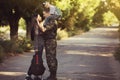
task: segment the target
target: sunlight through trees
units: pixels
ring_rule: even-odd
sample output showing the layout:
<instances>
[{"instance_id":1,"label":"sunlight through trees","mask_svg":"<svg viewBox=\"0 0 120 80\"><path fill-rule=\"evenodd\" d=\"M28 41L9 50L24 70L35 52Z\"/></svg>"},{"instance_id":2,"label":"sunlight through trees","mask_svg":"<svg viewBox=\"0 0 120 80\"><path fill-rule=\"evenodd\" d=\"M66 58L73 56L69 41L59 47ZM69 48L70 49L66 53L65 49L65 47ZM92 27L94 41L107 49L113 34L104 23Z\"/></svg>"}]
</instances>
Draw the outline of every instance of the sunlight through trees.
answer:
<instances>
[{"instance_id":1,"label":"sunlight through trees","mask_svg":"<svg viewBox=\"0 0 120 80\"><path fill-rule=\"evenodd\" d=\"M62 10L63 14L61 22L62 23L58 26L60 27L68 32L70 32L77 29L77 30L81 30L86 31L90 30L91 27L101 26L108 25L106 26L111 26L115 24L119 24L120 18L120 14L119 16L120 10L120 0L46 0L48 1L52 4L55 5ZM26 29L26 35L29 39L31 21L31 17L34 13L38 13L42 14L42 2L43 4L44 0L9 0L1 0L0 3L0 24L1 26L8 25L10 26L10 32L11 40L14 40L18 38L18 25L20 18L23 18L25 21L25 23L23 23L23 27L24 25L27 27L23 29Z\"/></svg>"}]
</instances>

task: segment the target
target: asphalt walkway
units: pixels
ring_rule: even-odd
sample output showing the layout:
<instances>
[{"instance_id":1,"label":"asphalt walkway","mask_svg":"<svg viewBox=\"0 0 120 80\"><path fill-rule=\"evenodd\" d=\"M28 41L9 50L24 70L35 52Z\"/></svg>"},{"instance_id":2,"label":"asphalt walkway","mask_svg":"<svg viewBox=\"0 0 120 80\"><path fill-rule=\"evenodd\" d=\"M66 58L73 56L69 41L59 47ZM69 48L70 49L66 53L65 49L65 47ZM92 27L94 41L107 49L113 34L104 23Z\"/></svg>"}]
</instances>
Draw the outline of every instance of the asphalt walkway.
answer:
<instances>
[{"instance_id":1,"label":"asphalt walkway","mask_svg":"<svg viewBox=\"0 0 120 80\"><path fill-rule=\"evenodd\" d=\"M59 64L58 71L58 80L120 80L120 66L119 62L114 59L113 54L115 50L115 49L119 42L118 37L118 28L114 27L109 27L107 28L103 27L101 28L97 28L90 31L81 35L78 35L65 40L58 41L57 56ZM30 64L30 61L32 57L33 53L26 53L24 54L19 56L8 58L10 59L5 60L3 64L1 65L0 66L0 80L24 80L26 73ZM49 75L48 71L48 67L43 77L45 78L46 77ZM45 56L45 52L43 57L45 66L48 66L46 65Z\"/></svg>"}]
</instances>

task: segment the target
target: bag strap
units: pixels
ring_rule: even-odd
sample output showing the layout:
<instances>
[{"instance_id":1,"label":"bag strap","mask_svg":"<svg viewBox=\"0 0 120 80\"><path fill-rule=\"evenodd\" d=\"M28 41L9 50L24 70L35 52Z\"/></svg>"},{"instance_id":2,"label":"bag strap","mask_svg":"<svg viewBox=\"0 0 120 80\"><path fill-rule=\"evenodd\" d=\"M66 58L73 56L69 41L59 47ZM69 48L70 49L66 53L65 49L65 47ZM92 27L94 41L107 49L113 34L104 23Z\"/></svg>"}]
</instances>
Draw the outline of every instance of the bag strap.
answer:
<instances>
[{"instance_id":1,"label":"bag strap","mask_svg":"<svg viewBox=\"0 0 120 80\"><path fill-rule=\"evenodd\" d=\"M36 54L36 64L39 64L39 59L38 61L39 57L38 59L38 54Z\"/></svg>"}]
</instances>

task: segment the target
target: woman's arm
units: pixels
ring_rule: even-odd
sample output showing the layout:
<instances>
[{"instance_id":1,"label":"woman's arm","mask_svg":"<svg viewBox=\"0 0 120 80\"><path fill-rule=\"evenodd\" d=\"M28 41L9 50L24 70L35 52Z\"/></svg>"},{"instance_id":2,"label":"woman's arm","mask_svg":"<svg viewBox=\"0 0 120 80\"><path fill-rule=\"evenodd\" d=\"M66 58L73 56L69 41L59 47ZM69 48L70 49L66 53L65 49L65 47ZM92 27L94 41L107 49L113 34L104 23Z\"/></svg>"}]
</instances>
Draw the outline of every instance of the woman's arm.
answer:
<instances>
[{"instance_id":1,"label":"woman's arm","mask_svg":"<svg viewBox=\"0 0 120 80\"><path fill-rule=\"evenodd\" d=\"M43 22L41 22L38 20L37 19L37 23L42 32L45 32L46 30L47 29L43 26Z\"/></svg>"}]
</instances>

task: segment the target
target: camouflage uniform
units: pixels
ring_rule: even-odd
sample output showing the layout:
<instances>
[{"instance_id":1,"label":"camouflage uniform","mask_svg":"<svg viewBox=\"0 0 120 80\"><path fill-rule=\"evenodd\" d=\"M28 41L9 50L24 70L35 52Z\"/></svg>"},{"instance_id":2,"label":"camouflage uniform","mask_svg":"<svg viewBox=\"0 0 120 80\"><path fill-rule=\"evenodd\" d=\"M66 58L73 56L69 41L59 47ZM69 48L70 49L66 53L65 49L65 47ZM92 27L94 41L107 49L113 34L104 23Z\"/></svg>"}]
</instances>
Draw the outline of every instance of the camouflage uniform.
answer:
<instances>
[{"instance_id":1,"label":"camouflage uniform","mask_svg":"<svg viewBox=\"0 0 120 80\"><path fill-rule=\"evenodd\" d=\"M55 39L47 39L49 40L45 40L45 44L46 56L47 62L49 69L50 73L54 76L56 76L57 66L56 52L56 49L57 43Z\"/></svg>"},{"instance_id":2,"label":"camouflage uniform","mask_svg":"<svg viewBox=\"0 0 120 80\"><path fill-rule=\"evenodd\" d=\"M45 47L46 54L47 62L49 69L50 73L50 77L55 77L56 79L57 68L58 62L57 64L56 51L57 43L56 39L57 31L57 25L55 21L56 20L54 20L50 18L49 18L47 23L44 23L44 28L45 26L46 30L43 35Z\"/></svg>"}]
</instances>

